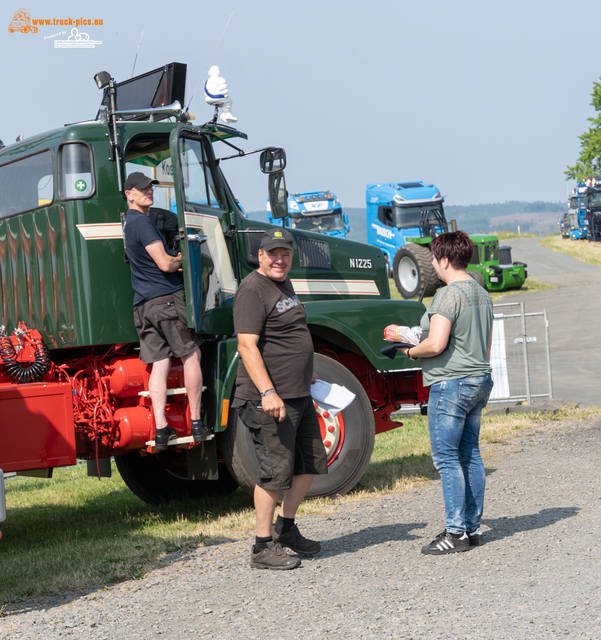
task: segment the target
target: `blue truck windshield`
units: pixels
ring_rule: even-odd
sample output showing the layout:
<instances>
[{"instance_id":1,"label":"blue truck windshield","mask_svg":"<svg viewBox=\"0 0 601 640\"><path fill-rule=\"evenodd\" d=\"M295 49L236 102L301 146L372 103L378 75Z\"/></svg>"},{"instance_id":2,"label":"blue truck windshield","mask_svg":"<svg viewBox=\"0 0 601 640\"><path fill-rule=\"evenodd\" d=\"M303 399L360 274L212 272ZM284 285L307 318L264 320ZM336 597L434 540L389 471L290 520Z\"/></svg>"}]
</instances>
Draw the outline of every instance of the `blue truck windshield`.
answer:
<instances>
[{"instance_id":1,"label":"blue truck windshield","mask_svg":"<svg viewBox=\"0 0 601 640\"><path fill-rule=\"evenodd\" d=\"M404 229L419 227L421 222L422 212L426 210L421 206L408 207L406 206L401 207L396 205L394 208L394 215L395 225L397 228ZM429 210L442 215L440 208L434 208Z\"/></svg>"},{"instance_id":2,"label":"blue truck windshield","mask_svg":"<svg viewBox=\"0 0 601 640\"><path fill-rule=\"evenodd\" d=\"M326 216L314 216L302 218L292 218L292 223L295 228L309 231L320 232L336 230L340 230L344 228L344 223L341 214L338 213Z\"/></svg>"}]
</instances>

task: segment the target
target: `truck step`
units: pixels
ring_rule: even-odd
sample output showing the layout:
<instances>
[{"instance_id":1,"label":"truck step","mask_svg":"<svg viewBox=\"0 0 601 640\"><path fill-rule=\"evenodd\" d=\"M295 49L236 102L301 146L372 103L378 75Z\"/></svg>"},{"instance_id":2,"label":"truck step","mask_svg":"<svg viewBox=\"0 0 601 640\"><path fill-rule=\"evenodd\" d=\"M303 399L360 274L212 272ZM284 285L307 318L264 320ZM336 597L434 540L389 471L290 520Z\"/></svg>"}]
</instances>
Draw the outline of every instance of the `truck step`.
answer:
<instances>
[{"instance_id":1,"label":"truck step","mask_svg":"<svg viewBox=\"0 0 601 640\"><path fill-rule=\"evenodd\" d=\"M168 446L175 447L190 444L201 444L203 443L194 443L192 435L185 437L181 437L176 439L173 443ZM145 443L147 447L154 448L155 444L155 440L150 440ZM214 434L211 434L204 442L214 439Z\"/></svg>"},{"instance_id":2,"label":"truck step","mask_svg":"<svg viewBox=\"0 0 601 640\"><path fill-rule=\"evenodd\" d=\"M186 390L184 386L180 388L173 388L167 389L167 395L179 395L186 394ZM143 397L150 397L150 391L142 391L138 393L138 396ZM202 391L204 391L208 388L206 386L202 386Z\"/></svg>"}]
</instances>

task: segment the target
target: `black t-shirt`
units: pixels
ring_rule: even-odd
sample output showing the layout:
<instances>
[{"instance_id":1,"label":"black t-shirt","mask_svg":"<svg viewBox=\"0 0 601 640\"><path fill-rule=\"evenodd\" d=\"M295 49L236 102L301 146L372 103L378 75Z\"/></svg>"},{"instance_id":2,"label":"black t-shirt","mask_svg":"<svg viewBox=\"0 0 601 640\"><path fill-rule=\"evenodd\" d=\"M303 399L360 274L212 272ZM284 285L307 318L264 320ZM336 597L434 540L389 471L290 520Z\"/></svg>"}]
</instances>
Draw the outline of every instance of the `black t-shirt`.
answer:
<instances>
[{"instance_id":1,"label":"black t-shirt","mask_svg":"<svg viewBox=\"0 0 601 640\"><path fill-rule=\"evenodd\" d=\"M168 251L165 239L149 216L139 211L129 209L126 215L124 230L125 251L130 264L132 285L134 292L133 305L159 296L166 295L183 288L183 282L181 276L177 273L168 273L161 271L146 249L149 244L157 240L161 241L166 251Z\"/></svg>"},{"instance_id":2,"label":"black t-shirt","mask_svg":"<svg viewBox=\"0 0 601 640\"><path fill-rule=\"evenodd\" d=\"M233 308L234 325L237 333L247 333L259 336L258 347L268 374L279 396L284 399L305 397L309 395L312 381L314 348L307 322L306 313L296 294L288 277L284 282L275 281L255 270L243 280L235 296ZM257 400L261 397L240 358L237 375L236 398L247 400Z\"/></svg>"}]
</instances>

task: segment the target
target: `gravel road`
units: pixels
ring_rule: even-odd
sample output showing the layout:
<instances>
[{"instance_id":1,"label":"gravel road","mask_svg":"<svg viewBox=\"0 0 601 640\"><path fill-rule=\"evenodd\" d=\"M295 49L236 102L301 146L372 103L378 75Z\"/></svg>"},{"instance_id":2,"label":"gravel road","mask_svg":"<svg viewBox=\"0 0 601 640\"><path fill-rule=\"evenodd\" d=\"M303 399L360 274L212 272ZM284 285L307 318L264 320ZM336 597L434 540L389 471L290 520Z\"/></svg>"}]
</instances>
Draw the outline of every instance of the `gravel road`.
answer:
<instances>
[{"instance_id":1,"label":"gravel road","mask_svg":"<svg viewBox=\"0 0 601 640\"><path fill-rule=\"evenodd\" d=\"M416 490L334 507L331 514L301 517L299 523L303 532L324 542L322 553L291 572L252 571L247 564L252 532L237 539L165 558L162 566L142 579L83 593L64 593L57 597L14 605L0 623L1 640L70 638L98 640L167 638L174 640L194 638L270 640L274 639L437 638L533 639L565 637L598 639L601 635L601 575L599 570L601 514L601 418L595 418L584 424L551 421L507 444L490 445L486 450L487 494L484 523L485 545L468 552L437 557L421 555L420 548L442 530L443 511L440 481L431 481Z\"/></svg>"},{"instance_id":2,"label":"gravel road","mask_svg":"<svg viewBox=\"0 0 601 640\"><path fill-rule=\"evenodd\" d=\"M523 301L527 312L548 310L554 397L569 402L584 405L599 405L601 401L598 384L594 382L601 380L601 341L597 339L601 301L601 268L551 250L539 244L538 238L510 240L506 241L512 248L512 259L527 262L529 277L561 288L535 292L518 292L504 296L501 302Z\"/></svg>"}]
</instances>

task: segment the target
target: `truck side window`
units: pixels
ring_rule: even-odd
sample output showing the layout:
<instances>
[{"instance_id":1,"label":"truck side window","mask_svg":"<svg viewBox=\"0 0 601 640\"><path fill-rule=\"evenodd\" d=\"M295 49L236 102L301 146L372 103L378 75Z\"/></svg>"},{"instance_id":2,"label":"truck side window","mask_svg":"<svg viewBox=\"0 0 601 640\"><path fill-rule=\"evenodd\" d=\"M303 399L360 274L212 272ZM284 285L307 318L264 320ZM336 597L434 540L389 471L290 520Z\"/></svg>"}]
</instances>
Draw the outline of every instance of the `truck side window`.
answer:
<instances>
[{"instance_id":1,"label":"truck side window","mask_svg":"<svg viewBox=\"0 0 601 640\"><path fill-rule=\"evenodd\" d=\"M88 198L94 192L94 184L92 166L91 149L85 144L76 142L62 145L59 151L59 174L60 195L61 199L77 199Z\"/></svg>"},{"instance_id":2,"label":"truck side window","mask_svg":"<svg viewBox=\"0 0 601 640\"><path fill-rule=\"evenodd\" d=\"M173 165L169 147L169 141L168 137L160 138L147 138L139 137L127 147L125 154L125 177L134 172L142 172L150 178L159 182L154 191L154 207L169 211L177 218L176 197L174 188Z\"/></svg>"},{"instance_id":3,"label":"truck side window","mask_svg":"<svg viewBox=\"0 0 601 640\"><path fill-rule=\"evenodd\" d=\"M12 215L46 206L54 200L54 186L53 153L48 150L11 163L0 166L0 218L4 218Z\"/></svg>"},{"instance_id":4,"label":"truck side window","mask_svg":"<svg viewBox=\"0 0 601 640\"><path fill-rule=\"evenodd\" d=\"M220 191L217 187L208 159L208 153L202 140L182 138L180 142L180 150L181 164L184 181L185 205L187 210L196 210L195 204L202 208L225 209Z\"/></svg>"},{"instance_id":5,"label":"truck side window","mask_svg":"<svg viewBox=\"0 0 601 640\"><path fill-rule=\"evenodd\" d=\"M390 227L394 227L394 219L393 214L392 207L380 206L378 209L378 220L385 225Z\"/></svg>"},{"instance_id":6,"label":"truck side window","mask_svg":"<svg viewBox=\"0 0 601 640\"><path fill-rule=\"evenodd\" d=\"M470 264L474 264L476 265L480 264L479 247L478 245L475 245L474 248L471 260L470 259Z\"/></svg>"}]
</instances>

